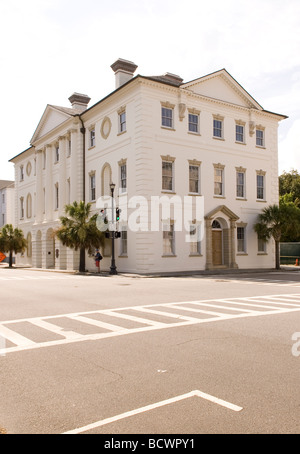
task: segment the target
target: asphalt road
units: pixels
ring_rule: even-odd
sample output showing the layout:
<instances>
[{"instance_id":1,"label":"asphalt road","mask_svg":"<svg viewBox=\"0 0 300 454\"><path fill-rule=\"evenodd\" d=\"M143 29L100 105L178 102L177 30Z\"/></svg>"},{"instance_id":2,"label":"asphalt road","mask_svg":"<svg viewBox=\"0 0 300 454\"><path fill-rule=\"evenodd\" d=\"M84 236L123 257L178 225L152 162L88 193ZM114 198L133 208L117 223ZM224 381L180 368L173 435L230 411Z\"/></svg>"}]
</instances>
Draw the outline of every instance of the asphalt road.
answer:
<instances>
[{"instance_id":1,"label":"asphalt road","mask_svg":"<svg viewBox=\"0 0 300 454\"><path fill-rule=\"evenodd\" d=\"M300 402L299 397L300 359L300 273L296 271L207 276L153 278L125 275L112 276L78 275L22 269L9 269L0 267L1 298L0 303L0 430L9 434L61 434L66 433L129 434L222 434L299 433Z\"/></svg>"}]
</instances>

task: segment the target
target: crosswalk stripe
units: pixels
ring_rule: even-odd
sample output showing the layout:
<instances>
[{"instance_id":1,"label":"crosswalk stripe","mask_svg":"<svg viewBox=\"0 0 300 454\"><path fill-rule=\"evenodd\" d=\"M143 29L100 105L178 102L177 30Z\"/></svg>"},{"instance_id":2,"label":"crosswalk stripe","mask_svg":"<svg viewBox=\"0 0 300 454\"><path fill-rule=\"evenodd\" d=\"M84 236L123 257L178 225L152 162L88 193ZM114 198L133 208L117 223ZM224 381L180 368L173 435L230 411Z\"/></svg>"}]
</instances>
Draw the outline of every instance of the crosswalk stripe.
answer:
<instances>
[{"instance_id":1,"label":"crosswalk stripe","mask_svg":"<svg viewBox=\"0 0 300 454\"><path fill-rule=\"evenodd\" d=\"M0 335L7 340L20 347L24 346L28 346L35 345L36 343L27 338L8 328L6 326L0 325Z\"/></svg>"},{"instance_id":2,"label":"crosswalk stripe","mask_svg":"<svg viewBox=\"0 0 300 454\"><path fill-rule=\"evenodd\" d=\"M180 327L224 320L294 312L300 311L300 294L271 295L250 297L229 298L194 301L175 302L126 307L114 309L51 315L41 317L4 321L0 322L0 355L13 352L57 345L64 345L69 343L90 340L98 340L118 336L167 328ZM22 322L26 322L47 331L60 335L63 339L35 342L7 327L7 325L15 325ZM74 331L69 331L58 325L54 324L53 320L64 318L106 329L108 331L91 334L80 334ZM125 328L118 325L120 318L136 322L138 326L134 328ZM101 315L115 317L116 325L92 318L92 313L101 319ZM147 314L151 314L177 320L165 322L156 321L146 318ZM144 317L126 314L125 311L140 312ZM224 312L204 309L203 306L225 310ZM183 315L181 311L196 313L201 316ZM5 347L5 339L13 343L15 347ZM204 319L201 314L213 315Z\"/></svg>"}]
</instances>

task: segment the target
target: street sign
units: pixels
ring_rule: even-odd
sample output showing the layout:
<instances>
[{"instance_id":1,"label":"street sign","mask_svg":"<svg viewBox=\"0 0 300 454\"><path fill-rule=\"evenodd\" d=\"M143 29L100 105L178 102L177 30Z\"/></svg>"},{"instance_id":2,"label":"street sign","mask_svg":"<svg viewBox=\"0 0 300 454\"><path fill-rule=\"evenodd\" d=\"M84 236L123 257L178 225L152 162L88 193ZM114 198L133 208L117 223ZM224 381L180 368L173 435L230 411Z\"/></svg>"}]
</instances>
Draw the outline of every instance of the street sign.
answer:
<instances>
[{"instance_id":1,"label":"street sign","mask_svg":"<svg viewBox=\"0 0 300 454\"><path fill-rule=\"evenodd\" d=\"M2 262L6 257L6 255L1 252L0 253L0 262Z\"/></svg>"}]
</instances>

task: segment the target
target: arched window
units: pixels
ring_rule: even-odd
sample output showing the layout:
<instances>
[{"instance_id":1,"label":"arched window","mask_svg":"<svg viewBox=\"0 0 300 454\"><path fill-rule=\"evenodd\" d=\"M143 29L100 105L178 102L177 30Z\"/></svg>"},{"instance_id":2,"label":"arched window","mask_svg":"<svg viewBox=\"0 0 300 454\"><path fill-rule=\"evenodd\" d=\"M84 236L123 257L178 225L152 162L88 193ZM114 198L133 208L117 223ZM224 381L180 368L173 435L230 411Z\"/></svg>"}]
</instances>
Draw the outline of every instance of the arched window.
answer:
<instances>
[{"instance_id":1,"label":"arched window","mask_svg":"<svg viewBox=\"0 0 300 454\"><path fill-rule=\"evenodd\" d=\"M222 229L221 224L216 220L214 220L212 224L212 229Z\"/></svg>"},{"instance_id":2,"label":"arched window","mask_svg":"<svg viewBox=\"0 0 300 454\"><path fill-rule=\"evenodd\" d=\"M32 237L30 231L27 235L27 257L32 257Z\"/></svg>"},{"instance_id":3,"label":"arched window","mask_svg":"<svg viewBox=\"0 0 300 454\"><path fill-rule=\"evenodd\" d=\"M31 218L32 216L32 197L30 193L27 195L26 204L26 214L27 218Z\"/></svg>"},{"instance_id":4,"label":"arched window","mask_svg":"<svg viewBox=\"0 0 300 454\"><path fill-rule=\"evenodd\" d=\"M106 163L103 167L102 170L101 174L102 178L101 191L102 189L102 196L107 195L111 196L110 184L112 180L112 173L110 165Z\"/></svg>"}]
</instances>

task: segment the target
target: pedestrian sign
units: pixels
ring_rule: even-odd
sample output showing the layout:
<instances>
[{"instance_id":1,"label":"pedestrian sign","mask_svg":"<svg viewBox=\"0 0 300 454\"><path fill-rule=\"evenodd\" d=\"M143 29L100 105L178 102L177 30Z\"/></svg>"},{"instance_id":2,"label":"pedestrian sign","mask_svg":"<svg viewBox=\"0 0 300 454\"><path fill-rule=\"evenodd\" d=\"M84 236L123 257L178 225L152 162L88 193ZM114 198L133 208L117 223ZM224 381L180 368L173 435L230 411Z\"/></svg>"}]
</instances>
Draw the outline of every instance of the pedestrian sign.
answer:
<instances>
[{"instance_id":1,"label":"pedestrian sign","mask_svg":"<svg viewBox=\"0 0 300 454\"><path fill-rule=\"evenodd\" d=\"M0 262L2 262L6 257L6 255L1 252L0 253Z\"/></svg>"}]
</instances>

